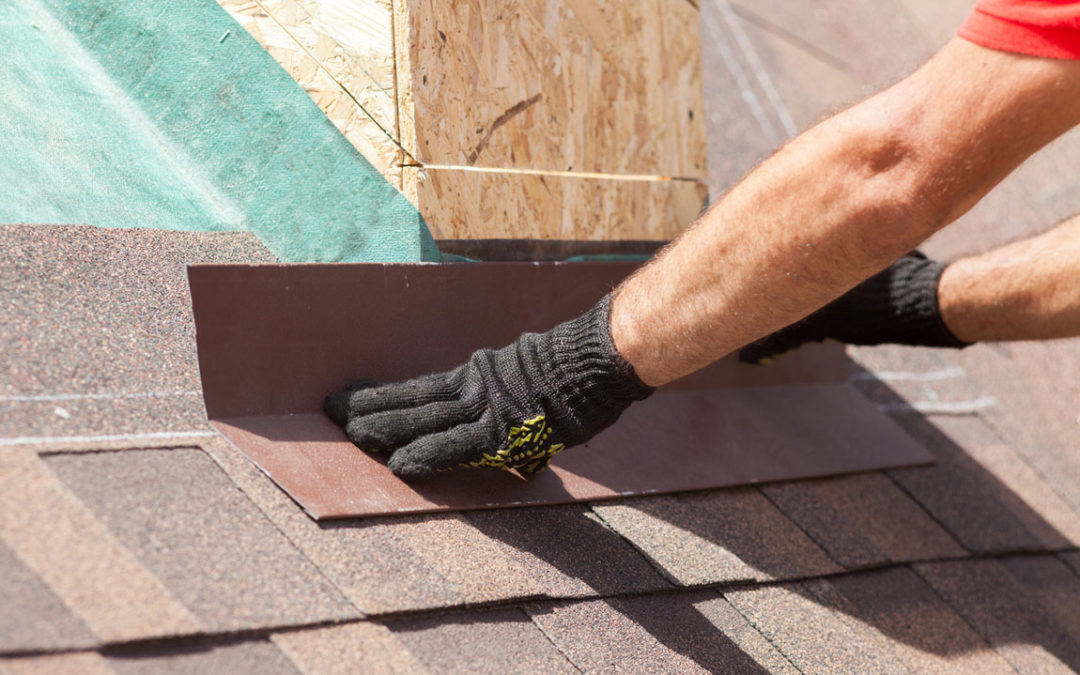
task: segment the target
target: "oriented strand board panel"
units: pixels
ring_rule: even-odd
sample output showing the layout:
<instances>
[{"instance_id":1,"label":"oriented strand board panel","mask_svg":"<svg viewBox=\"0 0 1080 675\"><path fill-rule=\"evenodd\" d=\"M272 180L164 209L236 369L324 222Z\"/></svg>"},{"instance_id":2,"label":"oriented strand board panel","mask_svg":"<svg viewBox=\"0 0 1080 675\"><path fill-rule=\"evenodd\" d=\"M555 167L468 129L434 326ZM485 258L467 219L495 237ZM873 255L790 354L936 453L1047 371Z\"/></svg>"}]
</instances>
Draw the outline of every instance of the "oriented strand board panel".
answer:
<instances>
[{"instance_id":1,"label":"oriented strand board panel","mask_svg":"<svg viewBox=\"0 0 1080 675\"><path fill-rule=\"evenodd\" d=\"M568 0L395 0L398 24L407 26L408 68L399 68L399 89L410 91L401 100L403 118L412 120L413 129L402 128L402 143L416 159L424 163L630 174L650 174L697 178L705 176L705 142L698 11L688 0ZM398 53L399 65L407 55Z\"/></svg>"},{"instance_id":2,"label":"oriented strand board panel","mask_svg":"<svg viewBox=\"0 0 1080 675\"><path fill-rule=\"evenodd\" d=\"M530 481L510 471L451 472L426 483L404 483L385 468L385 455L363 453L320 411L323 398L359 376L391 381L455 367L477 348L502 346L524 331L540 331L586 310L636 267L625 263L469 263L444 265L198 265L188 267L205 403L212 423L316 519L421 511L438 511L558 503L756 483L880 469L928 462L931 456L847 382L843 351L836 345L800 351L770 369L750 366L728 359L668 387L626 411L617 423L583 446L557 456L550 469Z\"/></svg>"},{"instance_id":3,"label":"oriented strand board panel","mask_svg":"<svg viewBox=\"0 0 1080 675\"><path fill-rule=\"evenodd\" d=\"M639 239L660 240L673 238L680 227L693 221L701 211L708 191L701 182L680 180L619 180L556 175L512 174L455 170L425 170L405 168L403 174L407 186L415 186L414 202L419 204L436 239L467 239L490 238L522 239L605 240Z\"/></svg>"},{"instance_id":4,"label":"oriented strand board panel","mask_svg":"<svg viewBox=\"0 0 1080 675\"><path fill-rule=\"evenodd\" d=\"M220 4L258 41L305 90L353 145L393 184L400 189L400 150L397 144L397 107L395 93L392 13L389 0L219 0Z\"/></svg>"},{"instance_id":5,"label":"oriented strand board panel","mask_svg":"<svg viewBox=\"0 0 1080 675\"><path fill-rule=\"evenodd\" d=\"M705 176L705 132L700 60L700 17L696 7L685 0L466 0L450 3L433 0L394 0L400 141L412 160L428 170L402 173L402 188L439 238L480 239L498 237L558 239L672 239L698 215L706 199L692 182ZM562 181L525 174L494 179L452 174L461 166L563 173ZM685 178L689 185L631 186L602 177L572 175L583 173Z\"/></svg>"}]
</instances>

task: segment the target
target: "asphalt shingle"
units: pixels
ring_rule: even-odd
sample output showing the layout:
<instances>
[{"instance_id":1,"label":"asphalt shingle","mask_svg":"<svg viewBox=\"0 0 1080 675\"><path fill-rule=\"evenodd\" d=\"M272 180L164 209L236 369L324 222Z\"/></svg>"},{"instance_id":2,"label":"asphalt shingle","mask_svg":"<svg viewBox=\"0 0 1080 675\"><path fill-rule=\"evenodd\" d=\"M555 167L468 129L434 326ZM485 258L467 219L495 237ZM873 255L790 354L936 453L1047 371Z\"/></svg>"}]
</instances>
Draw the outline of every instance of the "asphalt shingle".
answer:
<instances>
[{"instance_id":1,"label":"asphalt shingle","mask_svg":"<svg viewBox=\"0 0 1080 675\"><path fill-rule=\"evenodd\" d=\"M423 666L383 624L362 621L334 626L278 633L271 635L271 640L302 672L323 675L363 675L368 673L384 675L402 675L423 672Z\"/></svg>"},{"instance_id":2,"label":"asphalt shingle","mask_svg":"<svg viewBox=\"0 0 1080 675\"><path fill-rule=\"evenodd\" d=\"M788 664L742 621L724 609L726 602L714 593L704 591L699 593L659 594L620 599L589 601L563 605L536 605L528 607L532 618L550 640L581 670L587 672L696 672L757 673L767 671L756 658L783 671ZM721 625L734 629L735 635L729 636L721 629Z\"/></svg>"},{"instance_id":3,"label":"asphalt shingle","mask_svg":"<svg viewBox=\"0 0 1080 675\"><path fill-rule=\"evenodd\" d=\"M762 486L762 492L829 554L832 559L849 569L898 562L956 557L964 555L964 550L916 503L882 473L860 475L809 481L800 481Z\"/></svg>"},{"instance_id":4,"label":"asphalt shingle","mask_svg":"<svg viewBox=\"0 0 1080 675\"><path fill-rule=\"evenodd\" d=\"M1028 342L999 345L979 345L950 356L999 401L998 405L983 412L984 417L1006 442L1036 470L1048 486L1075 511L1080 512L1080 453L1076 453L1080 427L1080 383L1074 375L1080 371L1080 338L1041 343Z\"/></svg>"},{"instance_id":5,"label":"asphalt shingle","mask_svg":"<svg viewBox=\"0 0 1080 675\"><path fill-rule=\"evenodd\" d=\"M805 534L753 487L726 490L596 503L591 507L611 527L632 543L672 579L681 585L693 585L752 580L773 580L833 573L841 569Z\"/></svg>"},{"instance_id":6,"label":"asphalt shingle","mask_svg":"<svg viewBox=\"0 0 1080 675\"><path fill-rule=\"evenodd\" d=\"M592 518L586 508L579 505L514 509L485 512L401 516L315 523L237 450L225 441L213 440L203 445L237 484L300 549L365 613L375 614L488 602L527 597L577 597L605 593L644 592L670 586L631 545Z\"/></svg>"},{"instance_id":7,"label":"asphalt shingle","mask_svg":"<svg viewBox=\"0 0 1080 675\"><path fill-rule=\"evenodd\" d=\"M251 503L206 454L195 448L179 448L48 456L47 465L187 608L211 630L235 630L356 618L360 614L307 559L295 549Z\"/></svg>"},{"instance_id":8,"label":"asphalt shingle","mask_svg":"<svg viewBox=\"0 0 1080 675\"><path fill-rule=\"evenodd\" d=\"M96 644L96 638L82 621L70 611L56 595L14 555L0 539L0 596L3 600L3 609L0 613L0 653L6 652L85 647Z\"/></svg>"},{"instance_id":9,"label":"asphalt shingle","mask_svg":"<svg viewBox=\"0 0 1080 675\"><path fill-rule=\"evenodd\" d=\"M1031 556L1004 558L1001 563L1023 587L1026 594L1036 599L1073 639L1080 643L1080 580L1059 558L1048 556ZM1079 664L1072 662L1074 668Z\"/></svg>"},{"instance_id":10,"label":"asphalt shingle","mask_svg":"<svg viewBox=\"0 0 1080 675\"><path fill-rule=\"evenodd\" d=\"M906 666L895 653L888 639L874 627L852 618L852 610L844 598L824 579L743 590L728 591L725 596L738 611L803 673L907 673Z\"/></svg>"},{"instance_id":11,"label":"asphalt shingle","mask_svg":"<svg viewBox=\"0 0 1080 675\"><path fill-rule=\"evenodd\" d=\"M1078 341L1041 345L982 345L958 353L893 347L851 350L868 369L883 374L855 378L855 385L886 409L913 403L966 404L990 425L901 413L895 418L938 455L939 466L869 475L765 486L760 491L739 490L599 505L593 509L637 550L600 525L581 506L316 524L223 439L204 444L234 484L195 450L161 451L161 462L140 462L141 452L52 457L70 490L33 453L0 445L0 597L21 601L20 611L0 612L0 649L74 648L83 640L112 642L183 635L186 648L0 658L0 673L226 672L395 672L560 664L558 651L582 668L662 671L764 669L774 672L998 671L1006 660L1020 672L1077 671L1080 553L931 563L878 571L715 592L672 588L639 552L679 584L713 584L833 574L847 567L956 556L956 541L977 555L1076 546L1080 491L1076 452ZM0 439L53 436L50 448L101 450L101 442L75 442L77 436L204 429L183 261L271 261L268 253L247 233L203 234L42 226L0 226ZM800 127L902 72L947 37L970 10L971 0L907 0L854 9L837 0L803 6L778 0L702 3L711 186L718 195L789 135L786 117ZM982 248L1027 234L1080 207L1075 170L1080 129L1036 156L965 217L926 245L937 254ZM553 595L561 600L527 604L532 623L512 608L392 621L281 630L281 625L360 615L334 589L368 612L402 612ZM248 626L272 637L227 643L191 634ZM506 664L520 637L526 643L521 660ZM625 594L642 597L596 599L597 594ZM918 513L904 491L930 514Z\"/></svg>"},{"instance_id":12,"label":"asphalt shingle","mask_svg":"<svg viewBox=\"0 0 1080 675\"><path fill-rule=\"evenodd\" d=\"M5 316L5 330L0 331L0 382L0 434L6 437L77 435L200 428L206 424L196 392L200 391L184 262L273 261L272 256L248 233L186 233L155 230L108 230L86 226L0 225L0 315Z\"/></svg>"},{"instance_id":13,"label":"asphalt shingle","mask_svg":"<svg viewBox=\"0 0 1080 675\"><path fill-rule=\"evenodd\" d=\"M894 418L939 459L936 466L889 471L894 480L924 507L964 548L976 553L991 553L1041 549L1047 546L1060 546L1063 542L1061 536L997 477L963 449L966 442L982 443L988 431L977 418L924 417L913 413L900 413ZM1006 455L1007 448L997 454ZM955 440L949 434L959 434Z\"/></svg>"},{"instance_id":14,"label":"asphalt shingle","mask_svg":"<svg viewBox=\"0 0 1080 675\"><path fill-rule=\"evenodd\" d=\"M1080 641L1058 622L1032 591L1014 577L1003 563L996 560L973 560L958 562L918 564L914 569L942 597L990 644L1019 672L1067 672L1080 667Z\"/></svg>"},{"instance_id":15,"label":"asphalt shingle","mask_svg":"<svg viewBox=\"0 0 1080 675\"><path fill-rule=\"evenodd\" d=\"M109 667L104 657L96 652L69 652L71 653L52 654L6 659L0 657L0 674L5 675L116 675L115 671Z\"/></svg>"},{"instance_id":16,"label":"asphalt shingle","mask_svg":"<svg viewBox=\"0 0 1080 675\"><path fill-rule=\"evenodd\" d=\"M202 629L200 622L136 558L64 485L31 450L0 449L0 538L90 629L98 639L108 642L191 634ZM153 519L155 514L146 512L143 517Z\"/></svg>"},{"instance_id":17,"label":"asphalt shingle","mask_svg":"<svg viewBox=\"0 0 1080 675\"><path fill-rule=\"evenodd\" d=\"M901 567L881 571L831 578L829 583L848 601L845 610L853 618L883 634L888 638L898 656L912 672L921 673L933 672L968 673L975 675L1012 672L1011 666L964 622L954 611L909 568Z\"/></svg>"},{"instance_id":18,"label":"asphalt shingle","mask_svg":"<svg viewBox=\"0 0 1080 675\"><path fill-rule=\"evenodd\" d=\"M1078 575L1080 575L1080 552L1076 551L1060 554L1060 558Z\"/></svg>"},{"instance_id":19,"label":"asphalt shingle","mask_svg":"<svg viewBox=\"0 0 1080 675\"><path fill-rule=\"evenodd\" d=\"M466 617L446 617L408 620L387 624L396 639L431 673L470 673L498 675L505 673L577 673L576 669L558 649L550 642L525 613L517 608L471 613Z\"/></svg>"},{"instance_id":20,"label":"asphalt shingle","mask_svg":"<svg viewBox=\"0 0 1080 675\"><path fill-rule=\"evenodd\" d=\"M848 72L872 90L896 80L931 55L938 45L923 32L904 3L893 3L853 6L841 0L827 0L809 5L791 5L781 0L732 0L739 16L806 50L809 56L834 64ZM811 102L820 102L821 94L812 90L812 83L807 82L797 98ZM785 64L781 71L792 76L800 72L795 64Z\"/></svg>"}]
</instances>

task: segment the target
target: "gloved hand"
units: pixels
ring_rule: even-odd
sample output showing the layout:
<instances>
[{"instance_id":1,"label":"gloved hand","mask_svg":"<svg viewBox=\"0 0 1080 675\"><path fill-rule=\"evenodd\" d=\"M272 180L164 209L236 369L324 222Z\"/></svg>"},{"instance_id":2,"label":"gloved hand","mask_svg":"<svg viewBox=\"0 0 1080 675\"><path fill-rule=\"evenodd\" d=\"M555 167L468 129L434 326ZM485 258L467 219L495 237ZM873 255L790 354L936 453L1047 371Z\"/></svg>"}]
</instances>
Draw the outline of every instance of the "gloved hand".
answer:
<instances>
[{"instance_id":1,"label":"gloved hand","mask_svg":"<svg viewBox=\"0 0 1080 675\"><path fill-rule=\"evenodd\" d=\"M448 372L380 386L372 382L357 383L348 390L328 397L324 406L329 417L344 428L349 439L364 451L392 451L387 465L397 476L412 480L426 479L443 470L482 467L518 470L527 476L543 469L558 451L585 442L613 423L632 402L646 398L654 390L639 380L630 364L616 352L609 332L610 304L609 295L590 311L543 334L526 333L502 350L480 349L464 364Z\"/></svg>"},{"instance_id":2,"label":"gloved hand","mask_svg":"<svg viewBox=\"0 0 1080 675\"><path fill-rule=\"evenodd\" d=\"M855 345L898 344L960 348L969 344L958 339L949 330L942 319L938 303L938 283L945 268L944 264L930 260L916 250L806 318L744 347L738 354L742 362L760 364L765 363L808 342L829 339Z\"/></svg>"}]
</instances>

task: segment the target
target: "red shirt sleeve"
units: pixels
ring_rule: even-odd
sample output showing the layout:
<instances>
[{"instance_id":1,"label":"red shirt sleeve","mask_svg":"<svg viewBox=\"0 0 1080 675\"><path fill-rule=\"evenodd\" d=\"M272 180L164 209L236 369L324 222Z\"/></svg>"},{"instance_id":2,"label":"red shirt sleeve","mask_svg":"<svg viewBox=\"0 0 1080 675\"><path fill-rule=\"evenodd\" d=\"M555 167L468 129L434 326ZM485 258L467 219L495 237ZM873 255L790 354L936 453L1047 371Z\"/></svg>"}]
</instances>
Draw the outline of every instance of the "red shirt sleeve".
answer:
<instances>
[{"instance_id":1,"label":"red shirt sleeve","mask_svg":"<svg viewBox=\"0 0 1080 675\"><path fill-rule=\"evenodd\" d=\"M1043 57L1065 59L1080 59L1080 2L1057 0L979 0L971 14L957 32L958 36L982 46L997 50Z\"/></svg>"}]
</instances>

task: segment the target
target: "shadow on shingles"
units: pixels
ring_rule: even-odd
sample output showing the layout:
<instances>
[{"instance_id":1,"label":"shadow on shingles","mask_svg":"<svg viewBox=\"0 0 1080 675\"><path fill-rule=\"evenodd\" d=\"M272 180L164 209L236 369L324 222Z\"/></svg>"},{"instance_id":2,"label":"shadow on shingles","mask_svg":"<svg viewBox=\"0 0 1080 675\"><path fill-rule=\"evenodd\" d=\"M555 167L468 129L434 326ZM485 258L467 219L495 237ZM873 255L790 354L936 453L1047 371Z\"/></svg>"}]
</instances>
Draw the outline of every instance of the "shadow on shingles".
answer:
<instances>
[{"instance_id":1,"label":"shadow on shingles","mask_svg":"<svg viewBox=\"0 0 1080 675\"><path fill-rule=\"evenodd\" d=\"M465 519L485 535L541 559L571 578L579 579L602 596L625 592L633 586L616 575L644 573L621 561L628 555L634 555L606 526L589 516L588 511L578 506L556 506L513 510L479 511L462 514ZM734 673L767 672L704 616L678 594L662 593L654 596L609 600L608 604L672 651L687 657L708 671Z\"/></svg>"},{"instance_id":2,"label":"shadow on shingles","mask_svg":"<svg viewBox=\"0 0 1080 675\"><path fill-rule=\"evenodd\" d=\"M1055 615L1045 598L1069 592L1059 585L1018 578L1016 570L1026 565L1023 554L1044 551L1048 540L1069 541L1004 484L986 470L923 415L909 408L898 394L871 375L861 375L867 397L896 412L892 419L933 453L938 463L933 466L890 471L888 475L966 549L992 559L955 561L863 572L823 582L832 589L823 595L820 584L789 584L787 588L832 614L840 613L872 628L892 641L944 658L1013 645L1027 645L1044 651L1073 669L1080 669L1080 602L1074 602L1076 616ZM566 523L544 521L544 509L526 509L534 515L525 522L499 511L469 513L465 517L483 533L547 562L565 574L580 579L603 595L609 581L597 559L570 552L566 546L551 545L566 534ZM753 661L692 606L666 610L662 615L636 607L633 603L614 601L612 605L666 646L708 669L716 669L719 656ZM648 508L649 515L722 548L769 577L781 579L808 575L792 574L792 563L764 553L757 538L722 536L689 509L676 516ZM715 633L716 642L686 640L688 634ZM650 497L622 502L633 507L636 500L647 508ZM1050 557L1045 563L1065 568L1061 561ZM577 519L592 521L586 512L579 512Z\"/></svg>"}]
</instances>

